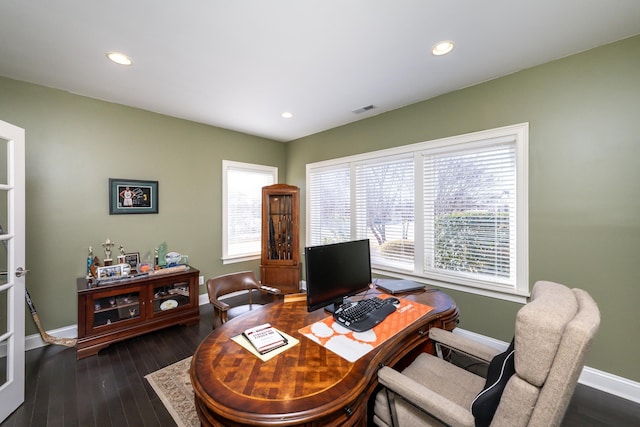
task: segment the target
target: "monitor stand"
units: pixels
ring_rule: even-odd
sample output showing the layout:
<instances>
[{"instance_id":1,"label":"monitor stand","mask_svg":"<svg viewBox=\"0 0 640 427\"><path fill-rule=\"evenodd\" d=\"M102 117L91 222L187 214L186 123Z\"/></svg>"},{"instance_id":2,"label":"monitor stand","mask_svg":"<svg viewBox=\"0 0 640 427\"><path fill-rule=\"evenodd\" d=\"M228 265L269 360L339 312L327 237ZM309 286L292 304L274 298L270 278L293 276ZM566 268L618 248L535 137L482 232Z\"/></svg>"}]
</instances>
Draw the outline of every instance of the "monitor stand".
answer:
<instances>
[{"instance_id":1,"label":"monitor stand","mask_svg":"<svg viewBox=\"0 0 640 427\"><path fill-rule=\"evenodd\" d=\"M324 310L329 313L333 314L339 307L350 301L348 297L344 297L324 307Z\"/></svg>"}]
</instances>

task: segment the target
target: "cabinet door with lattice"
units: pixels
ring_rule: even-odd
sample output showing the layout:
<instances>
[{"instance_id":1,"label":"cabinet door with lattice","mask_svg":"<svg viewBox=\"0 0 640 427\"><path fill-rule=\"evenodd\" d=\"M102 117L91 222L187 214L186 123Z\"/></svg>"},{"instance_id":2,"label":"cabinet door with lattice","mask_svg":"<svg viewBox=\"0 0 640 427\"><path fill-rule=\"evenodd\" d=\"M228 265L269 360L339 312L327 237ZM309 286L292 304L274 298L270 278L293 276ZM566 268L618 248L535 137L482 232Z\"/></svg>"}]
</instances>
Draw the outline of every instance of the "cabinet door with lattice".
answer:
<instances>
[{"instance_id":1,"label":"cabinet door with lattice","mask_svg":"<svg viewBox=\"0 0 640 427\"><path fill-rule=\"evenodd\" d=\"M264 284L280 288L285 293L297 292L299 288L300 273L299 226L299 187L283 184L276 184L262 188L262 231L261 280Z\"/></svg>"}]
</instances>

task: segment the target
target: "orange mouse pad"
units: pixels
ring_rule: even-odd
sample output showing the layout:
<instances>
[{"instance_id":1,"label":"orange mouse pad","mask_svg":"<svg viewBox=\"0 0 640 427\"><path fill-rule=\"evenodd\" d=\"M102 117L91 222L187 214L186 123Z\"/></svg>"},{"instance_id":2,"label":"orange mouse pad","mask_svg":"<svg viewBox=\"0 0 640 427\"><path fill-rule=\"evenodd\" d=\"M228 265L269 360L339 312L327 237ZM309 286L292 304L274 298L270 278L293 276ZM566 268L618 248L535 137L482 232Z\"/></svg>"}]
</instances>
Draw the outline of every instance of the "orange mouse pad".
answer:
<instances>
[{"instance_id":1,"label":"orange mouse pad","mask_svg":"<svg viewBox=\"0 0 640 427\"><path fill-rule=\"evenodd\" d=\"M354 332L341 325L331 316L300 329L300 333L349 361L354 362L421 317L431 311L433 307L404 299L399 298L400 303L395 312L391 313L386 319L368 331L360 332ZM384 299L391 295L379 295Z\"/></svg>"}]
</instances>

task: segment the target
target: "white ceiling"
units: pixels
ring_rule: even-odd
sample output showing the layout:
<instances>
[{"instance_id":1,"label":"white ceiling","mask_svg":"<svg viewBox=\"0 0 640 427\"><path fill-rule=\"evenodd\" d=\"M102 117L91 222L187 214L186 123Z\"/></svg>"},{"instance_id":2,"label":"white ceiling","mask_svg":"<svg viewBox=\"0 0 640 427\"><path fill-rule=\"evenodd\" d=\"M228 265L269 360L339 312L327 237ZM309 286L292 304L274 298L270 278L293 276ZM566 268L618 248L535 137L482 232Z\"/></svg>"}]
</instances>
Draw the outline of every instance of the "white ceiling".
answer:
<instances>
[{"instance_id":1,"label":"white ceiling","mask_svg":"<svg viewBox=\"0 0 640 427\"><path fill-rule=\"evenodd\" d=\"M281 141L288 141L397 108L640 33L640 0L217 0L188 0L170 1L148 0L0 0L0 75L104 100ZM429 52L433 44L446 39L455 41L456 49L449 56L435 57ZM107 61L106 51L121 51L133 57L134 65L126 68ZM353 110L372 104L377 108L357 115ZM279 117L285 110L295 114L290 120Z\"/></svg>"}]
</instances>

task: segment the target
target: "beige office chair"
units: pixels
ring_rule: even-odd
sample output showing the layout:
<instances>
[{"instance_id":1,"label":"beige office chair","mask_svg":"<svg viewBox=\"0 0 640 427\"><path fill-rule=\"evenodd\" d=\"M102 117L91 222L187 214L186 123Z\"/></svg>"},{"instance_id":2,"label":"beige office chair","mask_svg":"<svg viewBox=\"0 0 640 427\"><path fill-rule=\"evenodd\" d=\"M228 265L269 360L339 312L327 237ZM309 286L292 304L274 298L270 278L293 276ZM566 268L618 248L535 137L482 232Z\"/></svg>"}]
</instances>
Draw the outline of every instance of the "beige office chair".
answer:
<instances>
[{"instance_id":1,"label":"beige office chair","mask_svg":"<svg viewBox=\"0 0 640 427\"><path fill-rule=\"evenodd\" d=\"M273 296L281 293L279 289L260 284L252 271L245 271L243 272L233 273L220 276L207 280L206 284L209 299L214 309L214 315L213 328L222 324L232 318L251 310L254 304L265 304L273 301ZM239 291L249 291L245 294L241 294L238 298L232 297L225 299L220 298ZM260 296L257 301L254 301L256 291L260 292ZM239 300L239 304L235 305L232 304Z\"/></svg>"},{"instance_id":2,"label":"beige office chair","mask_svg":"<svg viewBox=\"0 0 640 427\"><path fill-rule=\"evenodd\" d=\"M430 338L436 342L436 348L444 346L486 362L492 361L486 379L430 354L421 354L401 373L389 367L382 367L378 373L379 381L385 388L376 395L374 407L374 423L379 426L468 426L483 425L515 427L520 426L532 426L547 427L560 425L584 364L588 348L599 327L600 315L597 305L587 292L550 282L536 282L530 301L517 312L514 341L507 352L497 355L499 351L441 329L430 329Z\"/></svg>"}]
</instances>

